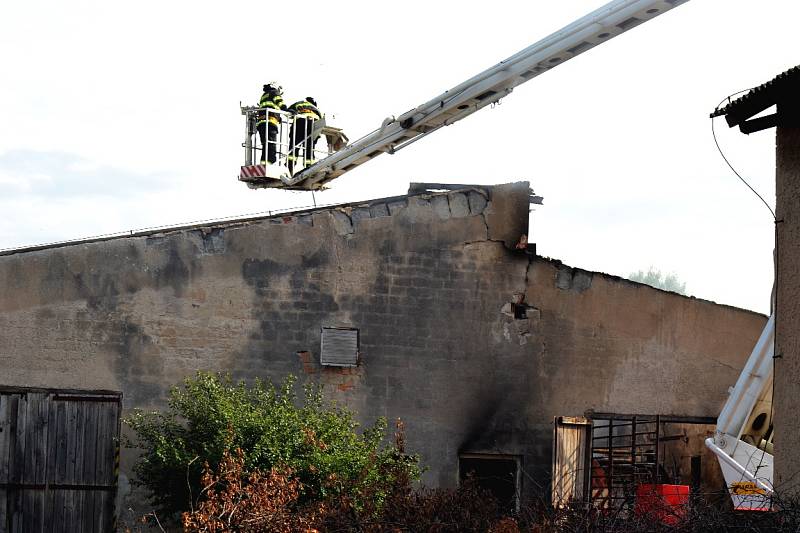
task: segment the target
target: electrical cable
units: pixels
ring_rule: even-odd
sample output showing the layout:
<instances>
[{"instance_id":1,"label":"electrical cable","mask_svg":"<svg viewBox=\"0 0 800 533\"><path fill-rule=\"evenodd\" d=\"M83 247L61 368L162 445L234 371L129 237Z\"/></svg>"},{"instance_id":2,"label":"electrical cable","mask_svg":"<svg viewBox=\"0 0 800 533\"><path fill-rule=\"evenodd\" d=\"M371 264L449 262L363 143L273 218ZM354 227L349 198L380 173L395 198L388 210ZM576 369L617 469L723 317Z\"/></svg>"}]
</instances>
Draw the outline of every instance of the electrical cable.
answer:
<instances>
[{"instance_id":1,"label":"electrical cable","mask_svg":"<svg viewBox=\"0 0 800 533\"><path fill-rule=\"evenodd\" d=\"M773 220L777 219L776 218L775 212L762 196L750 185L732 165L722 150L720 146L715 133L714 121L712 117L711 122L712 135L716 146L720 154L725 162L734 174L758 197L771 213ZM722 99L716 108L717 111L726 100L730 101L730 98L738 94L749 91L751 89L747 89L738 91Z\"/></svg>"},{"instance_id":2,"label":"electrical cable","mask_svg":"<svg viewBox=\"0 0 800 533\"><path fill-rule=\"evenodd\" d=\"M774 248L775 252L774 267L774 284L775 296L770 302L774 319L774 330L773 335L777 340L777 332L778 316L777 309L779 288L778 287L779 258L778 225L783 220L778 220L775 212L762 196L750 185L732 165L722 150L715 133L714 121L712 116L711 123L712 137L721 156L731 170L761 201L770 212L774 225ZM775 354L775 340L773 340L772 374L773 378L772 389L770 393L770 424L768 431L770 438L774 438L774 403L775 387L774 378L776 374L775 361L782 354ZM746 89L731 94L720 101L715 110L719 110L722 105L726 100L730 103L731 97L752 90ZM761 458L758 465L754 470L754 476L760 468L765 465L764 460L766 453L767 441L762 449ZM773 477L770 481L774 491L775 487L774 470ZM742 473L742 481L744 476Z\"/></svg>"}]
</instances>

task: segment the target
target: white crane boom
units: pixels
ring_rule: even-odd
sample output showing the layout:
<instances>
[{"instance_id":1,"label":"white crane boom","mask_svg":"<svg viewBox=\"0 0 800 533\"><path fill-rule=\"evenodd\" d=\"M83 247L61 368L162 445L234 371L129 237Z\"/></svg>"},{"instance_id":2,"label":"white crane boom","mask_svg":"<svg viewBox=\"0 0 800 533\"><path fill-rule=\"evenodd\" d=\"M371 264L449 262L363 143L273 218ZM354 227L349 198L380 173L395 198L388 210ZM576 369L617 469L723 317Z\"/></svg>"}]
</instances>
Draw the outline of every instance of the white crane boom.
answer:
<instances>
[{"instance_id":1,"label":"white crane boom","mask_svg":"<svg viewBox=\"0 0 800 533\"><path fill-rule=\"evenodd\" d=\"M450 125L510 94L513 88L566 61L606 41L689 0L614 0L492 67L396 118L390 117L383 121L380 128L292 176L285 174L281 176L282 186L287 188L314 189L385 152L393 153L443 126Z\"/></svg>"},{"instance_id":2,"label":"white crane boom","mask_svg":"<svg viewBox=\"0 0 800 533\"><path fill-rule=\"evenodd\" d=\"M769 319L750 355L718 418L714 437L706 439L706 446L716 454L736 510L769 510L771 505L770 499L773 493L773 456L771 450L773 436L771 395L773 379L773 365L775 326L774 314Z\"/></svg>"}]
</instances>

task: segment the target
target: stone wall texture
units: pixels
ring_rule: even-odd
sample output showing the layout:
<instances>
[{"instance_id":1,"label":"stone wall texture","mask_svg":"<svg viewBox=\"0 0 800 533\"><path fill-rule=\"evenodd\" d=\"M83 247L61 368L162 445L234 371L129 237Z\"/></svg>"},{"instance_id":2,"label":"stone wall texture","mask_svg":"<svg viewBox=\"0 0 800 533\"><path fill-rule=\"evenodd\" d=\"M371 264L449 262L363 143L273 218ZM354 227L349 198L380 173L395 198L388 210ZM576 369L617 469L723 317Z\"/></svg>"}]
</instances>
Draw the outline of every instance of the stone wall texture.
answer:
<instances>
[{"instance_id":1,"label":"stone wall texture","mask_svg":"<svg viewBox=\"0 0 800 533\"><path fill-rule=\"evenodd\" d=\"M776 341L775 378L774 382L775 428L774 446L775 454L775 487L783 491L800 489L800 424L796 423L800 408L800 128L778 127L777 132L776 206L778 241L778 271L776 281Z\"/></svg>"},{"instance_id":2,"label":"stone wall texture","mask_svg":"<svg viewBox=\"0 0 800 533\"><path fill-rule=\"evenodd\" d=\"M528 234L528 183L519 183L433 194L421 194L348 206L12 253L0 257L0 381L6 385L122 390L125 409L162 407L169 387L199 369L228 371L238 378L264 377L279 380L290 373L323 383L328 394L352 407L366 423L380 416L405 420L410 450L422 454L428 485L449 487L458 483L458 453L500 453L522 456L524 493L548 485L551 457L552 421L555 415L581 415L588 409L607 412L716 416L766 320L762 315L670 293L608 275L584 271L513 249L522 234ZM319 365L320 327L347 326L360 329L361 365L351 370ZM523 298L529 306L526 318L515 318L510 303ZM124 452L123 475L130 471L132 454Z\"/></svg>"}]
</instances>

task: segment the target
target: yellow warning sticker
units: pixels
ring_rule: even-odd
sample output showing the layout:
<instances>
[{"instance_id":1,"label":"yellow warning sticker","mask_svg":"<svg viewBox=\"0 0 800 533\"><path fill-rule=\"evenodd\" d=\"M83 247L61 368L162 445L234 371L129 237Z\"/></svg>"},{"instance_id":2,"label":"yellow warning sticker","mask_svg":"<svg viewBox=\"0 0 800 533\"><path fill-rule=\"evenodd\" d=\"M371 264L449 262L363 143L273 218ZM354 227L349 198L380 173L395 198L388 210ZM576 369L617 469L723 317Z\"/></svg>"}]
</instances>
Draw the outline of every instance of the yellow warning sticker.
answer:
<instances>
[{"instance_id":1,"label":"yellow warning sticker","mask_svg":"<svg viewBox=\"0 0 800 533\"><path fill-rule=\"evenodd\" d=\"M755 482L751 481L741 481L739 482L735 482L731 484L730 489L731 493L734 495L744 496L749 495L766 495L766 491L758 486Z\"/></svg>"}]
</instances>

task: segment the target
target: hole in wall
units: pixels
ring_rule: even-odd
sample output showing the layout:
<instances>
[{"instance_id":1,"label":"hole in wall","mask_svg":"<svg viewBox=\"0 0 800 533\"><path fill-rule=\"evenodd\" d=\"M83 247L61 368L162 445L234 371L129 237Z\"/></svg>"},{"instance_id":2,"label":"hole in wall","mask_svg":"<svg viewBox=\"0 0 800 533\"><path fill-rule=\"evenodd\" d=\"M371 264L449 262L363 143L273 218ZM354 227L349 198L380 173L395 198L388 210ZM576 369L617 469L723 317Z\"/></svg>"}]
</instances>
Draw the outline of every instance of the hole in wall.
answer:
<instances>
[{"instance_id":1,"label":"hole in wall","mask_svg":"<svg viewBox=\"0 0 800 533\"><path fill-rule=\"evenodd\" d=\"M506 512L514 512L518 510L518 505L520 486L520 458L516 456L485 454L462 454L459 458L459 480L462 484L469 475L473 476L479 487L489 492L498 502L501 508Z\"/></svg>"}]
</instances>

